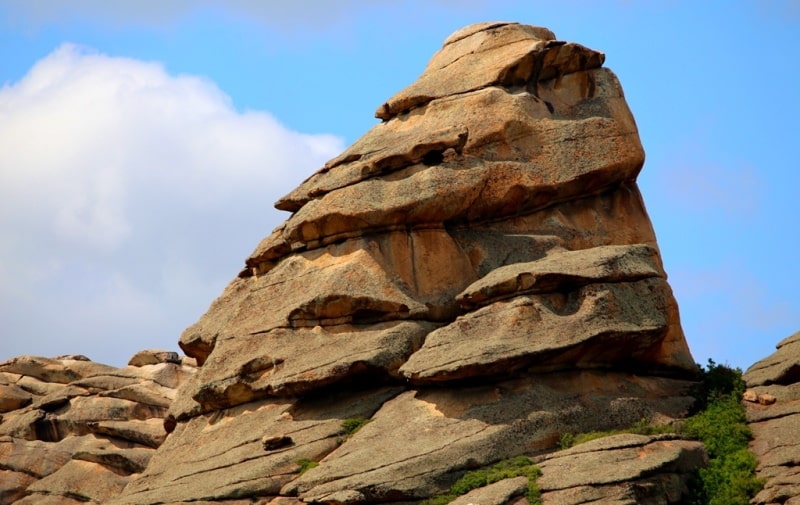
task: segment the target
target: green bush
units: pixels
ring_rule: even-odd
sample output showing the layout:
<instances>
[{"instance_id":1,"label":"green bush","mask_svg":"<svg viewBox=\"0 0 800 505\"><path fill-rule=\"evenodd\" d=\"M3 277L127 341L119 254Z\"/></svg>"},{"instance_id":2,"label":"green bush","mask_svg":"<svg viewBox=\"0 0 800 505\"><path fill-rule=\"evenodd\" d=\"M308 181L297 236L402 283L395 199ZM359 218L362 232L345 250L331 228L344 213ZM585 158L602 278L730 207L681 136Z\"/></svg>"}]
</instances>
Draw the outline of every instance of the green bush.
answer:
<instances>
[{"instance_id":1,"label":"green bush","mask_svg":"<svg viewBox=\"0 0 800 505\"><path fill-rule=\"evenodd\" d=\"M569 432L565 432L560 435L559 441L557 445L558 450L563 450L572 447L575 443L575 434Z\"/></svg>"},{"instance_id":2,"label":"green bush","mask_svg":"<svg viewBox=\"0 0 800 505\"><path fill-rule=\"evenodd\" d=\"M763 486L763 481L755 477L756 458L747 448L752 435L746 422L745 411L740 400L746 387L740 369L718 364L709 358L698 393L698 404L700 411L677 425L655 426L644 419L628 429L574 434L564 432L559 439L558 448L563 449L598 438L621 433L635 433L648 435L673 432L703 442L709 455L709 466L699 470L691 485L689 505L747 505L749 501Z\"/></svg>"},{"instance_id":3,"label":"green bush","mask_svg":"<svg viewBox=\"0 0 800 505\"><path fill-rule=\"evenodd\" d=\"M757 462L755 456L747 449L751 434L740 399L745 387L740 370L723 365L718 365L709 359L703 383L706 397L701 399L705 406L705 410L687 419L684 428L685 435L703 442L709 455L709 463L706 468L700 469L691 487L690 505L747 505L752 497L762 489L763 481L755 477Z\"/></svg>"},{"instance_id":4,"label":"green bush","mask_svg":"<svg viewBox=\"0 0 800 505\"><path fill-rule=\"evenodd\" d=\"M683 433L688 437L703 441L711 459L723 457L747 446L751 436L750 430L746 423L745 412L738 401L728 396L724 396L710 402L706 410L687 419L684 424Z\"/></svg>"},{"instance_id":5,"label":"green bush","mask_svg":"<svg viewBox=\"0 0 800 505\"><path fill-rule=\"evenodd\" d=\"M739 399L746 388L741 369L715 363L713 359L709 359L703 374L703 378L699 395L701 410L705 410L713 400L726 396Z\"/></svg>"}]
</instances>

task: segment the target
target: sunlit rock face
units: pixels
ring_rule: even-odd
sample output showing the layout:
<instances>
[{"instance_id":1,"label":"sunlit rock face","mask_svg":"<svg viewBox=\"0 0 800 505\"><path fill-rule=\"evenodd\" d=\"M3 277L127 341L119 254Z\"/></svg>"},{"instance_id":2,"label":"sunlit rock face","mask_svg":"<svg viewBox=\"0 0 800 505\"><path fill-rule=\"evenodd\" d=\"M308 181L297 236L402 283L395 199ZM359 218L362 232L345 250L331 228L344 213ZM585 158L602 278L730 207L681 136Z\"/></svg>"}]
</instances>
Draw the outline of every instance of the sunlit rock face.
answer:
<instances>
[{"instance_id":1,"label":"sunlit rock face","mask_svg":"<svg viewBox=\"0 0 800 505\"><path fill-rule=\"evenodd\" d=\"M418 80L377 107L379 124L275 204L292 215L256 247L239 273L201 319L182 334L179 346L202 366L181 387L164 423L172 432L138 478L132 480L114 503L171 503L276 497L277 502L369 503L418 501L443 491L466 470L518 455L552 450L561 433L623 427L644 418L666 420L684 415L693 402L689 392L698 371L688 350L652 228L635 180L645 161L636 126L614 73L603 67L604 53L557 39L550 30L513 23L486 23L463 28L448 38ZM673 450L676 458L702 461L701 447L641 439L635 445ZM373 420L353 435L343 433L342 423L355 417ZM320 462L301 475L301 460Z\"/></svg>"},{"instance_id":2,"label":"sunlit rock face","mask_svg":"<svg viewBox=\"0 0 800 505\"><path fill-rule=\"evenodd\" d=\"M757 476L764 480L764 487L750 502L757 505L780 503L792 504L797 502L800 495L800 473L797 466L800 461L800 331L777 343L776 352L752 365L743 376L748 388L744 395L748 423L754 437L749 446L758 459Z\"/></svg>"},{"instance_id":3,"label":"sunlit rock face","mask_svg":"<svg viewBox=\"0 0 800 505\"><path fill-rule=\"evenodd\" d=\"M43 504L104 503L117 496L132 478L144 470L155 451L165 440L164 417L180 385L196 371L195 359L180 358L176 352L145 350L136 354L125 368L117 368L90 361L86 356L72 355L53 358L22 356L0 363L0 504Z\"/></svg>"}]
</instances>

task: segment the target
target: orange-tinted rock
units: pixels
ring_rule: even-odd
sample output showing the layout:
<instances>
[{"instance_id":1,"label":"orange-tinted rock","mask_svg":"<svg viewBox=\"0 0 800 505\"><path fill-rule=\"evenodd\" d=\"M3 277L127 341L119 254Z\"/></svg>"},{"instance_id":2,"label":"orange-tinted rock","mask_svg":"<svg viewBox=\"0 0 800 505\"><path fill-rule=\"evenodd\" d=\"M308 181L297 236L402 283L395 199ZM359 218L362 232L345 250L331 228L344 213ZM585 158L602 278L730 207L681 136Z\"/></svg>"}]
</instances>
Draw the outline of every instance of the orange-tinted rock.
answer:
<instances>
[{"instance_id":1,"label":"orange-tinted rock","mask_svg":"<svg viewBox=\"0 0 800 505\"><path fill-rule=\"evenodd\" d=\"M379 106L377 116L384 120L275 204L293 215L259 243L229 287L180 338L180 347L200 365L199 372L183 380L164 420L170 434L141 476L133 479L117 503L238 499L242 496L337 503L367 503L418 500L443 491L467 469L530 451L552 449L561 433L621 427L651 416L664 420L685 415L693 401L689 393L698 373L682 332L676 303L666 279L656 239L635 180L645 161L636 126L616 76L603 66L603 53L557 39L550 30L511 23L486 23L461 29L447 40L418 80ZM355 434L330 443L343 414L310 416L297 406L333 394L374 399L387 386L394 392L371 405L370 422ZM684 482L684 467L699 464L697 445L641 440L658 461L655 479ZM118 385L113 396L121 400L146 401L137 384ZM320 463L301 475L291 459L306 457ZM599 498L630 491L603 481ZM491 493L516 499L519 486L511 485ZM363 410L354 406L349 417L361 417ZM303 433L297 418L312 422ZM222 469L237 467L237 479Z\"/></svg>"},{"instance_id":2,"label":"orange-tinted rock","mask_svg":"<svg viewBox=\"0 0 800 505\"><path fill-rule=\"evenodd\" d=\"M446 40L418 80L378 106L380 123L275 204L292 216L261 241L211 308L179 338L187 360L170 351L142 350L122 369L99 366L77 355L55 359L24 357L0 365L0 386L17 394L0 424L0 453L18 466L44 444L57 456L49 466L37 468L36 481L8 487L14 494L27 485L23 502L55 496L118 504L195 503L409 503L446 491L465 471L505 458L551 450L563 433L625 427L646 418L665 422L685 415L692 405L697 370L686 344L653 229L636 183L645 155L617 77L603 66L604 53L558 39L547 29L511 23L485 23L461 29ZM653 503L679 502L686 476L704 460L696 442L640 437L548 458L543 484L555 504L572 493L595 501L625 499L639 486L653 492ZM507 481L464 498L490 503L521 502L522 482ZM609 466L604 475L583 462L589 453Z\"/></svg>"},{"instance_id":3,"label":"orange-tinted rock","mask_svg":"<svg viewBox=\"0 0 800 505\"><path fill-rule=\"evenodd\" d=\"M39 504L105 503L120 493L132 475L144 470L151 456L166 437L163 425L163 417L180 383L194 373L194 368L170 362L118 368L92 362L83 356L66 356L55 358L24 356L0 364L0 403L6 407L0 421L0 503Z\"/></svg>"}]
</instances>

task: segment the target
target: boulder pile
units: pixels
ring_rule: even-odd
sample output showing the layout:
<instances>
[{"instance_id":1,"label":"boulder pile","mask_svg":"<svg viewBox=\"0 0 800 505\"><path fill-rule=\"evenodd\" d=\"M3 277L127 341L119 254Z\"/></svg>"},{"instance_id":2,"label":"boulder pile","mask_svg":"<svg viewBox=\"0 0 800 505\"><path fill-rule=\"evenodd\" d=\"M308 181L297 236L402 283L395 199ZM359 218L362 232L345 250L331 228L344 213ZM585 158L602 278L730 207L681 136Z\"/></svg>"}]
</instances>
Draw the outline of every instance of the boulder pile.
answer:
<instances>
[{"instance_id":1,"label":"boulder pile","mask_svg":"<svg viewBox=\"0 0 800 505\"><path fill-rule=\"evenodd\" d=\"M104 503L121 493L133 475L141 473L166 437L162 422L179 386L196 371L195 360L180 357L174 352L149 350L137 353L123 369L92 362L84 356L74 355L51 358L24 356L0 363L0 503L40 505L54 504Z\"/></svg>"}]
</instances>

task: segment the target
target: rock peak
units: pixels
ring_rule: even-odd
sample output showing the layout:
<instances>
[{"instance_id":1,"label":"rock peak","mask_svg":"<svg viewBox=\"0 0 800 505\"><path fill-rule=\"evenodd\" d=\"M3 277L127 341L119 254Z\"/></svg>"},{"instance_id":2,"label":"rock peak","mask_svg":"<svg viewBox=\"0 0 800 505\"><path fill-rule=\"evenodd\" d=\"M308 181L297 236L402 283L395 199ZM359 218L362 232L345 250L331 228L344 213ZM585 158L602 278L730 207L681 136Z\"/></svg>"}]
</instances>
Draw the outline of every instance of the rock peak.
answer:
<instances>
[{"instance_id":1,"label":"rock peak","mask_svg":"<svg viewBox=\"0 0 800 505\"><path fill-rule=\"evenodd\" d=\"M496 22L471 25L456 32L446 40L441 50L433 56L422 76L413 84L391 98L377 109L376 117L386 120L417 107L423 106L436 98L474 91L491 86L517 87L524 86L535 90L539 82L578 71L600 67L604 60L604 54L578 45L556 40L555 35L549 29L516 23Z\"/></svg>"},{"instance_id":2,"label":"rock peak","mask_svg":"<svg viewBox=\"0 0 800 505\"><path fill-rule=\"evenodd\" d=\"M381 122L275 204L292 214L245 259L245 267L197 322L182 334L179 345L200 367L182 383L163 421L170 434L140 474L111 502L117 505L248 500L297 505L301 503L357 504L418 502L446 491L465 471L523 455L541 457L553 449L562 434L627 427L645 418L667 423L690 409L697 370L682 333L677 305L666 279L656 239L635 180L645 160L635 123L614 73L603 67L604 53L557 39L550 30L513 23L482 23L456 31L433 57L419 79L377 107ZM700 443L640 436L625 436L551 456L542 463L541 490L553 500L579 489L587 502L635 495L654 503L679 496L690 471L704 460ZM509 480L488 493L508 493L509 498L469 498L476 502L509 503L526 484ZM132 362L147 368L151 361L176 361L176 356L147 351ZM598 466L612 469L598 476Z\"/></svg>"},{"instance_id":3,"label":"rock peak","mask_svg":"<svg viewBox=\"0 0 800 505\"><path fill-rule=\"evenodd\" d=\"M457 30L431 59L420 78L378 107L380 123L275 204L293 214L245 260L245 267L199 321L184 332L179 345L202 366L171 406L168 418L176 430L167 441L176 452L193 447L220 415L233 424L259 426L250 461L274 480L260 492L328 503L366 503L413 500L433 495L467 467L552 447L561 432L611 428L649 417L667 419L682 415L693 402L689 392L698 371L688 350L652 228L635 181L645 159L636 126L614 73L603 67L604 54L575 43L560 41L547 29L512 23L482 23ZM165 459L150 465L140 485L132 482L120 503L149 503L160 482L191 480L189 469L176 469ZM338 449L339 423L348 418L366 418L372 421ZM286 473L286 460L323 459L320 465L301 475ZM175 501L204 498L205 477L199 487L170 498ZM264 454L261 439L281 442L279 452ZM250 484L218 474L232 489Z\"/></svg>"}]
</instances>

